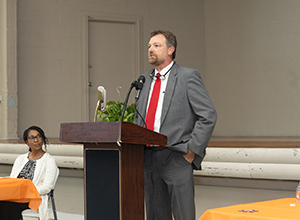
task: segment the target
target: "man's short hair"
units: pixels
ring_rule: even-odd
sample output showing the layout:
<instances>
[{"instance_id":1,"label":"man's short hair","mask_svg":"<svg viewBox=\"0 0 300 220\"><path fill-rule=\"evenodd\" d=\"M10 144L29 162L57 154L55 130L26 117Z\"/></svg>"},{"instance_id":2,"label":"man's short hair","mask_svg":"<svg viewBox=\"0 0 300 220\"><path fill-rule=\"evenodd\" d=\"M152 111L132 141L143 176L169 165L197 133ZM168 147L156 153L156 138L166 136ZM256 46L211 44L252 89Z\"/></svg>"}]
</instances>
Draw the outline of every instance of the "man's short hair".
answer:
<instances>
[{"instance_id":1,"label":"man's short hair","mask_svg":"<svg viewBox=\"0 0 300 220\"><path fill-rule=\"evenodd\" d=\"M174 60L176 56L177 43L176 36L172 33L170 31L162 30L152 30L150 34L151 38L156 35L157 35L161 34L165 36L166 40L166 43L168 48L172 46L174 46L174 51L172 55L172 59Z\"/></svg>"}]
</instances>

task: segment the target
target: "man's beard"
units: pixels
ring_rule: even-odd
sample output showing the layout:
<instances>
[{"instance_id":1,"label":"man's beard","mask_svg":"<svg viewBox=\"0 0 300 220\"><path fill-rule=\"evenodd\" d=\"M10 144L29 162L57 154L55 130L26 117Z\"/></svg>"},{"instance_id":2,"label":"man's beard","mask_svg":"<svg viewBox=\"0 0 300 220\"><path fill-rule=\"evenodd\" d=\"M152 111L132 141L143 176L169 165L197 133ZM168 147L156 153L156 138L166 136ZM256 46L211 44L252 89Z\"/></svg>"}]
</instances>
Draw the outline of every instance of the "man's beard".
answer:
<instances>
[{"instance_id":1,"label":"man's beard","mask_svg":"<svg viewBox=\"0 0 300 220\"><path fill-rule=\"evenodd\" d=\"M151 58L150 56L148 60L149 64L156 66L162 65L161 64L165 61L163 60L158 58L158 56L154 55L153 54Z\"/></svg>"},{"instance_id":2,"label":"man's beard","mask_svg":"<svg viewBox=\"0 0 300 220\"><path fill-rule=\"evenodd\" d=\"M154 59L149 59L149 64L154 65L156 65L158 63L157 59L153 60Z\"/></svg>"},{"instance_id":3,"label":"man's beard","mask_svg":"<svg viewBox=\"0 0 300 220\"><path fill-rule=\"evenodd\" d=\"M158 60L157 56L153 55L152 56L151 58L149 55L148 61L151 65L155 65L158 61Z\"/></svg>"}]
</instances>

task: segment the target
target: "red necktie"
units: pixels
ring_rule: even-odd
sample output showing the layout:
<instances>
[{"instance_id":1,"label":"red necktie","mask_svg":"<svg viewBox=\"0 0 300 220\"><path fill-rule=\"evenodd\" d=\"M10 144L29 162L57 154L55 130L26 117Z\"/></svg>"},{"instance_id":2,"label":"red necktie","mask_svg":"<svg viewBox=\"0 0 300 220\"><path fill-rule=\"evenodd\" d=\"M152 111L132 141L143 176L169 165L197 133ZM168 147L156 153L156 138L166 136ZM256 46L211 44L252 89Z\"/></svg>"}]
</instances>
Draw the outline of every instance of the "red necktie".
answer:
<instances>
[{"instance_id":1,"label":"red necktie","mask_svg":"<svg viewBox=\"0 0 300 220\"><path fill-rule=\"evenodd\" d=\"M151 97L146 117L146 127L151 130L153 130L154 126L155 116L158 103L159 96L160 92L161 82L160 76L161 76L159 72L156 77L157 77L155 82Z\"/></svg>"}]
</instances>

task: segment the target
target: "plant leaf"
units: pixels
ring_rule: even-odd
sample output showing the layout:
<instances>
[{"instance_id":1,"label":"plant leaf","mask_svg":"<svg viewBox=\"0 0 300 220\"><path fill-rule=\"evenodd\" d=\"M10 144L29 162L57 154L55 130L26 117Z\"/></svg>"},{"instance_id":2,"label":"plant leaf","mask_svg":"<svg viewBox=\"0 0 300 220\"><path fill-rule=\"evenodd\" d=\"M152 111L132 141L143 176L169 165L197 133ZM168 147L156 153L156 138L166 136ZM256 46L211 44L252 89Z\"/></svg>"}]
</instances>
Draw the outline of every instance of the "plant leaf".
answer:
<instances>
[{"instance_id":1,"label":"plant leaf","mask_svg":"<svg viewBox=\"0 0 300 220\"><path fill-rule=\"evenodd\" d=\"M110 101L106 103L106 110L103 112L102 112L98 110L97 115L100 120L96 120L100 122L109 121L120 121L122 114L124 104L125 103L121 102ZM125 111L123 121L133 122L134 121L135 109L135 104L133 103L127 107Z\"/></svg>"}]
</instances>

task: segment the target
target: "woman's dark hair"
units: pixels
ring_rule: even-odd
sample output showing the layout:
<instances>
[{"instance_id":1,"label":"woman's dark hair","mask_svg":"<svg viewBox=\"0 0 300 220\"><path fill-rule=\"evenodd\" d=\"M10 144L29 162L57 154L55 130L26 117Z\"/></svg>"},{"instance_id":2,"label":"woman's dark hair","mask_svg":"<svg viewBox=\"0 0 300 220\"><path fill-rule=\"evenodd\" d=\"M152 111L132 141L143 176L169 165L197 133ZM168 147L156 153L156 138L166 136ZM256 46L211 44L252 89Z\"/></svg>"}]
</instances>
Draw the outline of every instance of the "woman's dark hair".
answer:
<instances>
[{"instance_id":1,"label":"woman's dark hair","mask_svg":"<svg viewBox=\"0 0 300 220\"><path fill-rule=\"evenodd\" d=\"M46 137L44 132L40 127L36 126L32 126L28 128L24 131L23 135L23 139L26 144L26 141L28 141L28 134L31 130L35 130L39 132L39 133L42 137L44 145L45 145L45 149L47 149L47 145L48 141L47 137ZM29 151L31 151L31 148L29 148Z\"/></svg>"}]
</instances>

